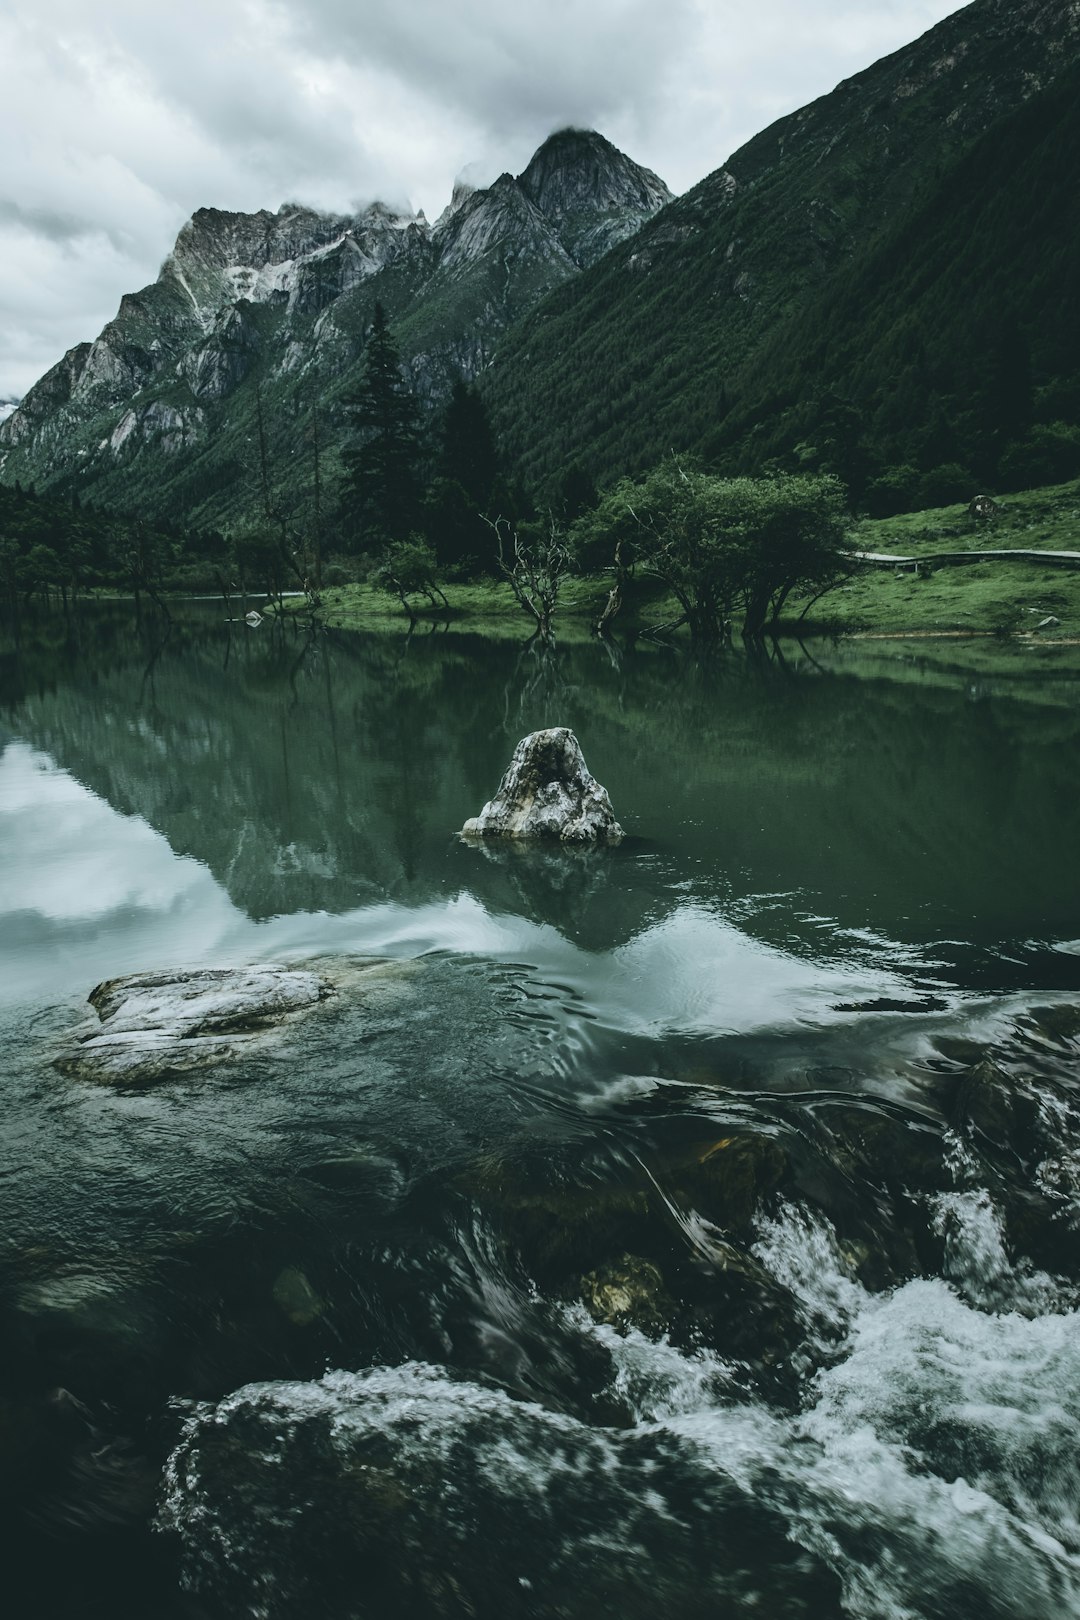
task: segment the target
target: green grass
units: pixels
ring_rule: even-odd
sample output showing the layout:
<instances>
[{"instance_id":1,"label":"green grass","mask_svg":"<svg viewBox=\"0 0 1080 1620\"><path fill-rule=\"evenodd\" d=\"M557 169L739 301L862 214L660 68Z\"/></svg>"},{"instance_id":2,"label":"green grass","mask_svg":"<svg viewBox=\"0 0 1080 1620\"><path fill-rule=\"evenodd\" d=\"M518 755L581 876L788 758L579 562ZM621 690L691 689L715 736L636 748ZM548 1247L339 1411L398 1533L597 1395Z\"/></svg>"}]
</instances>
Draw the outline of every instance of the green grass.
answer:
<instances>
[{"instance_id":1,"label":"green grass","mask_svg":"<svg viewBox=\"0 0 1080 1620\"><path fill-rule=\"evenodd\" d=\"M414 604L418 621L449 625L454 630L519 641L526 639L535 629L534 621L517 602L508 585L500 580L466 584L447 583L443 588L449 604L448 610L431 608L416 597ZM330 627L348 629L376 629L407 625L408 620L397 598L370 585L354 584L324 590L321 617ZM606 601L611 581L601 575L569 578L562 590L554 622L557 639L568 642L589 640ZM678 617L677 604L651 581L638 581L630 590L614 626L620 634L652 628Z\"/></svg>"},{"instance_id":2,"label":"green grass","mask_svg":"<svg viewBox=\"0 0 1080 1620\"><path fill-rule=\"evenodd\" d=\"M906 555L945 549L971 550L998 548L1080 550L1080 479L1065 483L997 497L998 515L989 522L979 522L969 517L966 504L926 510L878 520L865 520L854 530L854 538L860 549Z\"/></svg>"},{"instance_id":3,"label":"green grass","mask_svg":"<svg viewBox=\"0 0 1080 1620\"><path fill-rule=\"evenodd\" d=\"M1080 638L1080 569L1047 563L1005 558L953 565L940 563L927 578L908 570L871 569L826 596L812 610L811 628L871 633L1004 634L1042 641L1064 641ZM1000 497L998 515L987 524L970 519L965 504L859 523L852 536L860 550L919 558L943 551L1030 550L1080 550L1080 482L1076 481ZM1057 617L1059 624L1040 631L1035 628L1046 617Z\"/></svg>"},{"instance_id":4,"label":"green grass","mask_svg":"<svg viewBox=\"0 0 1080 1620\"><path fill-rule=\"evenodd\" d=\"M783 624L786 634L857 633L946 635L1005 634L1047 643L1080 638L1080 573L1031 564L990 562L939 570L929 579L877 570L867 571L822 599L800 625L791 614ZM417 621L447 623L454 630L516 640L525 639L535 627L504 584L447 585L448 611L416 606ZM406 625L408 620L397 600L367 585L349 585L324 591L323 622L336 628L375 629ZM554 622L558 640L589 640L606 596L607 582L599 577L572 580L563 593ZM674 600L658 593L648 599L629 603L612 625L617 636L648 631L678 616ZM1059 618L1060 624L1038 632L1035 627L1047 616Z\"/></svg>"},{"instance_id":5,"label":"green grass","mask_svg":"<svg viewBox=\"0 0 1080 1620\"><path fill-rule=\"evenodd\" d=\"M1019 650L1080 640L1080 569L1007 558L936 567L927 578L906 569L869 568L818 601L802 622L797 619L802 604L793 600L782 628L786 634L844 634L1013 637ZM852 536L859 550L919 557L942 551L1001 549L1080 550L1080 480L1002 498L998 517L989 525L973 523L963 505L859 523ZM524 640L535 628L504 582L445 585L449 612L417 606L417 618L488 636ZM349 585L325 590L322 618L337 628L390 628L408 623L397 599L368 585ZM604 605L610 581L602 575L571 578L564 587L554 622L558 640L588 640ZM677 605L657 582L641 579L632 582L612 630L619 636L650 631L679 617ZM1057 617L1059 624L1039 631L1036 627L1046 617Z\"/></svg>"},{"instance_id":6,"label":"green grass","mask_svg":"<svg viewBox=\"0 0 1080 1620\"><path fill-rule=\"evenodd\" d=\"M939 568L927 579L908 571L868 570L821 599L808 615L805 628L814 631L926 634L1001 634L1061 641L1080 637L1080 572L1034 563L1007 560ZM1038 631L1035 627L1048 616L1058 618L1060 624Z\"/></svg>"}]
</instances>

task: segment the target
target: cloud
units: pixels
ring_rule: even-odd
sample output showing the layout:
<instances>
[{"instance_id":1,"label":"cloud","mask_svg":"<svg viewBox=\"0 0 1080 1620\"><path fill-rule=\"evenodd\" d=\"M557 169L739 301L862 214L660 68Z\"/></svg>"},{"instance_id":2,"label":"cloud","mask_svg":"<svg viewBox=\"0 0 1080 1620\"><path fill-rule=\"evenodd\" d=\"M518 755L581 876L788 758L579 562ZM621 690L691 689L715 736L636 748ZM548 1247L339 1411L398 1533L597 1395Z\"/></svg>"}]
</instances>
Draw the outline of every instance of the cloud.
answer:
<instances>
[{"instance_id":1,"label":"cloud","mask_svg":"<svg viewBox=\"0 0 1080 1620\"><path fill-rule=\"evenodd\" d=\"M143 0L10 0L0 23L0 140L6 158L0 178L0 397L21 393L74 342L95 336L122 296L153 278L183 221L199 206L273 210L286 198L344 209L378 196L440 211L457 172L471 162L484 176L520 169L550 130L569 123L597 127L680 191L704 176L758 130L958 9L954 0L756 0L589 0L548 0L541 6L491 0L185 0L184 6L150 6Z\"/></svg>"},{"instance_id":2,"label":"cloud","mask_svg":"<svg viewBox=\"0 0 1080 1620\"><path fill-rule=\"evenodd\" d=\"M320 6L279 6L279 15L287 15L295 36L320 53L334 48L395 77L459 117L481 115L486 130L511 139L525 126L544 130L565 123L588 123L632 104L651 105L662 92L662 68L680 55L687 32L696 26L696 0L669 0L661 7L652 0L593 0L584 8L574 0L549 0L543 7L495 6L487 0L465 0L454 7L449 27L445 0L414 0L406 6L356 6L348 0L325 0Z\"/></svg>"},{"instance_id":3,"label":"cloud","mask_svg":"<svg viewBox=\"0 0 1080 1620\"><path fill-rule=\"evenodd\" d=\"M0 226L15 226L54 242L67 244L85 234L85 222L74 215L59 213L47 208L28 208L14 201L0 198Z\"/></svg>"}]
</instances>

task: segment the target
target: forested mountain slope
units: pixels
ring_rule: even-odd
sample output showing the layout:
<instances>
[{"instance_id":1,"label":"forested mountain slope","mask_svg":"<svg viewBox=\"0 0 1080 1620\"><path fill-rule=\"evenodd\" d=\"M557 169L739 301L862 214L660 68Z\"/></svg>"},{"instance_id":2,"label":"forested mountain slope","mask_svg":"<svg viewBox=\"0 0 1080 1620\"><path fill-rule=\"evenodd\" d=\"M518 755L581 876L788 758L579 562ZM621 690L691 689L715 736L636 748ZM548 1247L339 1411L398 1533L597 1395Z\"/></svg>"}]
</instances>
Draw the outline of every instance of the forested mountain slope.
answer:
<instances>
[{"instance_id":1,"label":"forested mountain slope","mask_svg":"<svg viewBox=\"0 0 1080 1620\"><path fill-rule=\"evenodd\" d=\"M924 300L910 318L916 328L935 300L933 274L919 285L899 274L886 294L877 284L891 276L889 231L902 237L914 219L943 251L947 229L931 223L956 205L956 186L978 185L982 202L972 206L952 245L978 277L980 298L989 273L1022 326L1036 318L1025 253L992 269L995 247L972 217L973 210L1010 211L1027 185L1041 186L1047 150L1036 150L1043 103L1061 118L1068 93L1053 97L1053 86L1078 61L1080 8L1069 0L977 0L912 44L771 127L585 274L547 297L505 337L482 383L505 447L527 477L541 486L578 454L598 479L643 468L673 447L753 463L787 445L817 422L835 359L838 384L865 387L866 369L857 373L859 299L878 299L881 323L901 321L905 297ZM1048 227L1057 254L1066 241L1029 196L1022 217L994 227L1010 253L1024 240L1035 254ZM1013 175L1008 135L976 157L977 142L1030 102L1025 159L1032 181ZM904 405L914 434L935 393L926 379ZM1061 170L1075 175L1076 142L1067 147L1062 123ZM826 357L819 341L825 320L838 354ZM915 455L919 447L894 437L888 445ZM770 424L749 439L760 408ZM961 297L959 271L947 297ZM974 169L954 169L967 153ZM985 169L994 151L1001 172ZM986 261L975 270L980 242Z\"/></svg>"},{"instance_id":2,"label":"forested mountain slope","mask_svg":"<svg viewBox=\"0 0 1080 1620\"><path fill-rule=\"evenodd\" d=\"M755 467L784 455L831 465L882 510L913 504L922 492L951 499L958 472L1003 489L1024 487L1080 472L1080 325L1077 279L1080 253L1080 63L1044 91L998 122L846 269L838 271L808 310L781 322L734 378L732 411L718 432L703 439L705 452Z\"/></svg>"}]
</instances>

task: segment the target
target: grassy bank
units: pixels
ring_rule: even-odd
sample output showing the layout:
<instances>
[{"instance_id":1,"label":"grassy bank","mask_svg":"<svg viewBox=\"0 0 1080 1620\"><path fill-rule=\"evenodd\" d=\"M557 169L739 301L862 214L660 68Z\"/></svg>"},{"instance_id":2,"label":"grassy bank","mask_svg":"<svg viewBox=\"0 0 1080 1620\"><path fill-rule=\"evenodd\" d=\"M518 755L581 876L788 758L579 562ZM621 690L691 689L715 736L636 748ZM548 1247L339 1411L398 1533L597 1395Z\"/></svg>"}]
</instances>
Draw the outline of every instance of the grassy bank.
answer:
<instances>
[{"instance_id":1,"label":"grassy bank","mask_svg":"<svg viewBox=\"0 0 1080 1620\"><path fill-rule=\"evenodd\" d=\"M449 609L432 609L416 600L417 623L447 624L459 630L520 641L528 637L535 626L504 581L443 585ZM324 591L323 621L335 628L368 629L399 627L408 623L398 599L371 586L353 584ZM600 575L568 578L562 590L554 624L559 641L573 642L591 639L608 595L610 580ZM655 580L633 581L615 627L620 634L639 633L678 618L678 606Z\"/></svg>"},{"instance_id":2,"label":"grassy bank","mask_svg":"<svg viewBox=\"0 0 1080 1620\"><path fill-rule=\"evenodd\" d=\"M1071 640L1080 636L1080 569L1034 560L1001 557L958 564L931 563L918 573L909 568L867 570L823 599L811 611L813 628L867 633L998 634L1054 640ZM852 535L859 550L927 559L940 552L1032 550L1037 551L1080 550L1080 480L1003 497L992 522L973 521L965 506L953 506L860 523ZM1059 624L1037 628L1046 618L1058 618Z\"/></svg>"},{"instance_id":3,"label":"grassy bank","mask_svg":"<svg viewBox=\"0 0 1080 1620\"><path fill-rule=\"evenodd\" d=\"M1080 569L1006 557L959 564L931 564L917 573L909 567L866 569L818 601L800 622L801 604L793 600L783 627L786 632L803 634L1006 635L1031 643L1074 641L1080 637ZM925 559L940 551L1080 550L1080 481L1001 498L997 516L989 523L973 521L962 505L858 523L852 534L859 551ZM419 622L449 623L460 630L519 640L529 635L532 625L504 582L445 585L449 611L416 608ZM407 623L399 601L369 585L346 585L324 592L324 622L338 628L391 628ZM605 602L610 581L603 576L569 579L563 590L555 623L560 641L588 640ZM613 629L621 636L649 631L678 617L678 606L655 580L634 580ZM1038 628L1049 617L1060 622Z\"/></svg>"}]
</instances>

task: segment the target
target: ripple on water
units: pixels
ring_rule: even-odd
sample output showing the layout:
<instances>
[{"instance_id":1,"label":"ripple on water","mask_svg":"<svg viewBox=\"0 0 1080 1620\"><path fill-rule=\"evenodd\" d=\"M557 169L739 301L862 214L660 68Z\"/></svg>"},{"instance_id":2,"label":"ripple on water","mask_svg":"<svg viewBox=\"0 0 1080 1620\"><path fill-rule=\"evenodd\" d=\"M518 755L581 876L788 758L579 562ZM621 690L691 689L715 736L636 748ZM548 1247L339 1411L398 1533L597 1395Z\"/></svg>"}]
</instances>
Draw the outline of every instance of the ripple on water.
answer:
<instances>
[{"instance_id":1,"label":"ripple on water","mask_svg":"<svg viewBox=\"0 0 1080 1620\"><path fill-rule=\"evenodd\" d=\"M712 1353L594 1324L576 1307L566 1317L567 1328L597 1342L611 1359L610 1397L626 1413L625 1428L600 1429L423 1364L328 1375L316 1383L252 1385L192 1416L171 1463L162 1523L182 1540L188 1584L217 1595L254 1590L253 1615L286 1615L301 1588L329 1614L352 1613L347 1589L369 1567L371 1526L393 1546L394 1577L379 1595L389 1605L394 1585L407 1613L419 1580L438 1614L447 1602L446 1580L478 1615L517 1611L524 1581L531 1615L588 1614L600 1577L631 1613L716 1612L716 1603L866 1620L921 1616L1055 1620L1080 1606L1080 1317L1047 1277L1040 1316L978 1308L942 1278L917 1278L876 1297L858 1286L826 1221L790 1205L763 1226L757 1252L780 1282L797 1289L808 1326L825 1319L842 1334L842 1353L807 1379L800 1409L786 1414L744 1397L734 1368ZM985 1210L972 1207L954 1233L955 1266L978 1280L986 1271ZM295 1550L315 1511L335 1551L317 1570ZM484 1559L496 1526L500 1545L497 1567ZM711 1551L704 1565L689 1550L703 1538ZM651 1607L637 1608L634 1590L648 1592ZM415 1562L405 1577L396 1561L405 1553Z\"/></svg>"}]
</instances>

